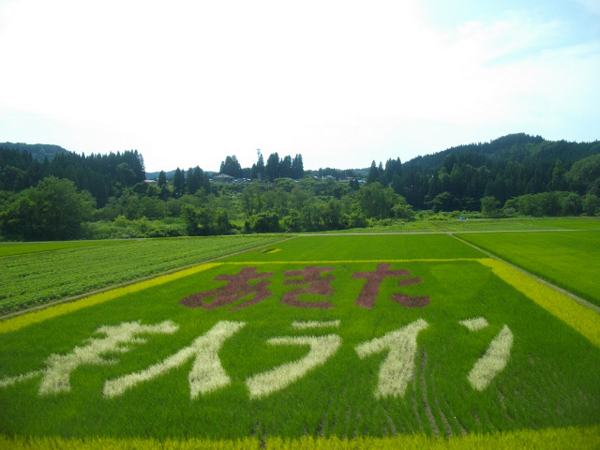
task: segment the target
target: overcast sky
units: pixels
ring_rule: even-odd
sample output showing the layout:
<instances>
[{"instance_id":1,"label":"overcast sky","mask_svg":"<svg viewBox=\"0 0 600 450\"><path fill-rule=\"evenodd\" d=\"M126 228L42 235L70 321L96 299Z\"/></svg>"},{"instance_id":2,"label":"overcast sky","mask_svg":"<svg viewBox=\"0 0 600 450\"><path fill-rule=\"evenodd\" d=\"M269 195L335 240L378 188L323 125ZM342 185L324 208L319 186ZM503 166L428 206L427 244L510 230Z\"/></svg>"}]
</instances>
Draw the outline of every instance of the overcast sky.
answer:
<instances>
[{"instance_id":1,"label":"overcast sky","mask_svg":"<svg viewBox=\"0 0 600 450\"><path fill-rule=\"evenodd\" d=\"M205 170L216 170L227 155L236 155L244 168L256 162L258 148L266 158L275 151L282 157L301 153L307 170L321 167L358 168L399 156L402 161L457 145L487 141L510 133L523 132L551 140L586 141L600 140L600 0L483 1L479 0L309 1L244 1L0 0L0 142L50 143L85 154L136 149L143 154L147 171L185 169L198 165Z\"/></svg>"}]
</instances>

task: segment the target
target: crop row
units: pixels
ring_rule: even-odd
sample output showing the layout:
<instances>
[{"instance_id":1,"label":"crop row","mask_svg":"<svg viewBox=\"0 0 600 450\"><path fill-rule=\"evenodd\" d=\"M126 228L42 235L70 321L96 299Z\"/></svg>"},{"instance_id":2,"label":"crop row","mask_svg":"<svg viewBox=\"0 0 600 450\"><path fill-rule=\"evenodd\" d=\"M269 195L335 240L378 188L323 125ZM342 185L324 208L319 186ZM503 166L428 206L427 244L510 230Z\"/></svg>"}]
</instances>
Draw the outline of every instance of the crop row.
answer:
<instances>
[{"instance_id":1,"label":"crop row","mask_svg":"<svg viewBox=\"0 0 600 450\"><path fill-rule=\"evenodd\" d=\"M233 236L232 237L165 239L131 241L117 245L104 245L91 248L76 248L10 257L0 258L0 315L6 314L44 304L67 297L79 295L95 290L146 277L195 264L255 247L269 244L282 238L273 236Z\"/></svg>"}]
</instances>

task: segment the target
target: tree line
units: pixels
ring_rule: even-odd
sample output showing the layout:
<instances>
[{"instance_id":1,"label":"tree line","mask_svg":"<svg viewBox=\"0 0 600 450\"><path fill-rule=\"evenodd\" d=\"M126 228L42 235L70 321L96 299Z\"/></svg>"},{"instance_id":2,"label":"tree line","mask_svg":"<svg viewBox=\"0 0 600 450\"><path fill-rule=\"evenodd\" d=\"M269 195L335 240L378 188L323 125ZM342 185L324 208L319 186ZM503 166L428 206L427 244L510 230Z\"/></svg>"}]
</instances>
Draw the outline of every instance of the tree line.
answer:
<instances>
[{"instance_id":1,"label":"tree line","mask_svg":"<svg viewBox=\"0 0 600 450\"><path fill-rule=\"evenodd\" d=\"M459 211L493 217L516 214L535 215L596 215L600 207L600 144L553 142L525 135L511 135L489 143L462 146L402 163L399 157L376 163L363 170L320 169L316 171L304 170L302 155L280 157L277 153L270 154L265 165L262 153L250 168L241 168L236 156L227 156L221 164L221 172L246 181L229 184L213 183L210 174L198 167L176 170L170 178L162 170L156 180L145 180L143 157L136 150L100 155L78 155L68 152L56 154L53 159L36 160L29 152L0 146L0 235L5 239L19 240L198 235L264 232L341 230L400 220L411 220L417 215Z\"/></svg>"},{"instance_id":2,"label":"tree line","mask_svg":"<svg viewBox=\"0 0 600 450\"><path fill-rule=\"evenodd\" d=\"M258 161L249 168L243 169L240 164L235 155L231 156L227 156L220 166L220 173L229 175L237 179L244 178L262 180L272 182L276 179L281 178L302 179L305 174L303 162L301 154L297 154L294 158L288 155L280 158L277 152L270 154L265 165L263 156L259 151Z\"/></svg>"},{"instance_id":3,"label":"tree line","mask_svg":"<svg viewBox=\"0 0 600 450\"><path fill-rule=\"evenodd\" d=\"M50 162L46 156L41 163L29 151L0 146L0 191L17 192L35 186L44 178L51 177L71 180L75 185L78 191L88 191L96 201L97 206L101 207L105 205L110 197L117 196L125 189L145 180L145 169L142 155L135 150L100 155L93 154L86 156L68 152L56 154Z\"/></svg>"}]
</instances>

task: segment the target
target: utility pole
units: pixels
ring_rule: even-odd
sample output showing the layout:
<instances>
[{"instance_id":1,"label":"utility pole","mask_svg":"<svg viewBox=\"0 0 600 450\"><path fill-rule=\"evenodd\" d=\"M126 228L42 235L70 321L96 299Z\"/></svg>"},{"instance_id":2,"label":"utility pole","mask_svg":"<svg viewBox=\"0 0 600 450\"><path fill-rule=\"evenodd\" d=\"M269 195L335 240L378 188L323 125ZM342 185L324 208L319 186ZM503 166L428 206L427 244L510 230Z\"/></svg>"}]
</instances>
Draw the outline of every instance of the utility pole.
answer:
<instances>
[{"instance_id":1,"label":"utility pole","mask_svg":"<svg viewBox=\"0 0 600 450\"><path fill-rule=\"evenodd\" d=\"M259 159L260 161L261 153L260 149L257 149L257 163ZM261 179L261 174L259 170L258 172L258 177L260 181Z\"/></svg>"}]
</instances>

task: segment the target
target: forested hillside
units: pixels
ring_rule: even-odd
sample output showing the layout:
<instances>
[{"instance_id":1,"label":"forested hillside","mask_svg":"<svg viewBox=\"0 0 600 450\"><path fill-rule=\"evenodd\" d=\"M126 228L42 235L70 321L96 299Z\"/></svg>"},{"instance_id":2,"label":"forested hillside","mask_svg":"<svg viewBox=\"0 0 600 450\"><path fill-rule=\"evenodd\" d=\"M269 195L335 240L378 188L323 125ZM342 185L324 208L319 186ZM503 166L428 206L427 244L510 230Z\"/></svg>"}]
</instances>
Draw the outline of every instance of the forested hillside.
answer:
<instances>
[{"instance_id":1,"label":"forested hillside","mask_svg":"<svg viewBox=\"0 0 600 450\"><path fill-rule=\"evenodd\" d=\"M14 143L6 142L4 143L0 143L0 148L6 150L16 150L20 152L24 151L28 153L37 161L42 162L47 158L50 162L57 154L69 152L65 149L57 145L39 144L34 144Z\"/></svg>"},{"instance_id":2,"label":"forested hillside","mask_svg":"<svg viewBox=\"0 0 600 450\"><path fill-rule=\"evenodd\" d=\"M9 145L0 143L0 190L12 192L19 192L25 189L36 185L43 179L50 176L72 180L79 191L88 190L96 200L99 207L104 206L110 196L119 195L122 190L145 180L145 171L142 155L135 151L127 151L102 155L79 155L65 151L55 153L52 158L44 157L40 163L38 148L53 147L36 145L30 147L23 144Z\"/></svg>"},{"instance_id":3,"label":"forested hillside","mask_svg":"<svg viewBox=\"0 0 600 450\"><path fill-rule=\"evenodd\" d=\"M502 204L512 198L527 194L568 190L583 195L589 192L598 195L598 186L592 186L597 178L591 173L587 175L571 173L567 176L576 161L583 160L582 166L594 166L594 156L600 154L600 142L584 143L574 143L562 141L545 141L540 136L534 137L523 134L513 134L486 143L473 144L456 147L431 155L416 158L403 165L403 178L399 182L401 192L414 207L419 209L431 207L446 210L460 209L473 210L478 208L482 197L493 196ZM581 167L577 166L575 172L581 171ZM574 182L573 175L578 181Z\"/></svg>"},{"instance_id":4,"label":"forested hillside","mask_svg":"<svg viewBox=\"0 0 600 450\"><path fill-rule=\"evenodd\" d=\"M0 144L0 234L5 239L57 239L227 234L240 232L313 231L364 227L383 221L412 220L416 212L423 215L452 211L497 216L516 214L534 215L595 215L600 208L600 143L555 142L523 134L513 134L485 143L464 145L403 162L398 157L382 162L373 161L368 169L333 169L305 170L301 155L281 157L273 152L265 162L261 154L251 168L242 168L234 155L224 157L220 172L228 176L210 176L199 167L175 170L170 178L162 171L154 180L146 180L142 155L135 150L101 155L80 155L58 150L52 158L35 159L31 151L57 146L27 146L23 144Z\"/></svg>"}]
</instances>

